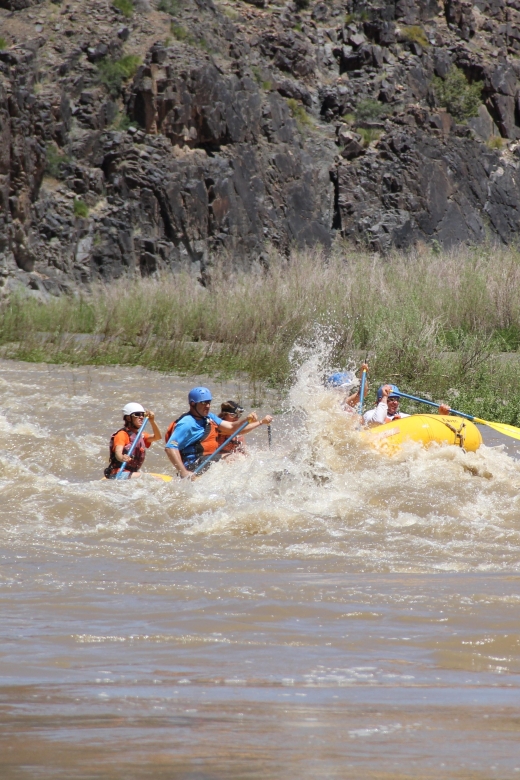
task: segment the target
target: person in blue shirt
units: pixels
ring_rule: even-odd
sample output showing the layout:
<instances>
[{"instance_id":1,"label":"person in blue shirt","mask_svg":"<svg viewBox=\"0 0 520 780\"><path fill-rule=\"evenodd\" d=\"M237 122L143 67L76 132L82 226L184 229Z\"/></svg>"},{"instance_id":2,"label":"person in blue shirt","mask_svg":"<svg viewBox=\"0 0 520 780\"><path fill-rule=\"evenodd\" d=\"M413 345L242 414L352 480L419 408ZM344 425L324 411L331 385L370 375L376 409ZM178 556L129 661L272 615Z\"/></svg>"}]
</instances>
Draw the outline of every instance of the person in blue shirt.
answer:
<instances>
[{"instance_id":1,"label":"person in blue shirt","mask_svg":"<svg viewBox=\"0 0 520 780\"><path fill-rule=\"evenodd\" d=\"M165 451L170 461L182 478L190 477L192 473L206 457L215 452L219 445L218 434L225 434L229 436L243 424L244 420L238 420L233 423L223 420L210 412L212 397L210 390L204 387L195 387L188 394L189 411L170 424L166 432L165 438L166 444ZM246 419L251 423L257 422L257 413L251 412Z\"/></svg>"}]
</instances>

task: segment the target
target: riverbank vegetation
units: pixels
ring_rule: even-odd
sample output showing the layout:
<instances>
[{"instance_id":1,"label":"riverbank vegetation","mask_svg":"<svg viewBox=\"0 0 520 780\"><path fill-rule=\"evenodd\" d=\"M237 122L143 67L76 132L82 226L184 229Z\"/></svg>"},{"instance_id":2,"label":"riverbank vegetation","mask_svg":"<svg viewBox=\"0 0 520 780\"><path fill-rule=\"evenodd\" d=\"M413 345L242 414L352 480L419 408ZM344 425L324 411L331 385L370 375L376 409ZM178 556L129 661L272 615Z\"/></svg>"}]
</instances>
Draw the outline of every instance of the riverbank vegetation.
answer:
<instances>
[{"instance_id":1,"label":"riverbank vegetation","mask_svg":"<svg viewBox=\"0 0 520 780\"><path fill-rule=\"evenodd\" d=\"M54 298L45 303L17 294L0 306L0 340L3 356L26 360L91 364L133 364L185 374L247 375L252 382L281 386L288 382L303 356L317 349L323 354L323 371L351 366L368 352L372 395L379 381L390 380L409 392L445 400L455 408L487 418L520 425L520 253L512 249L478 248L442 253L435 247L406 255L396 254L386 258L339 246L328 259L318 251L293 253L288 260L273 252L265 265L241 272L224 259L213 267L206 288L189 272L152 279L122 279L107 286L96 286L87 294ZM294 345L302 346L295 357Z\"/></svg>"}]
</instances>

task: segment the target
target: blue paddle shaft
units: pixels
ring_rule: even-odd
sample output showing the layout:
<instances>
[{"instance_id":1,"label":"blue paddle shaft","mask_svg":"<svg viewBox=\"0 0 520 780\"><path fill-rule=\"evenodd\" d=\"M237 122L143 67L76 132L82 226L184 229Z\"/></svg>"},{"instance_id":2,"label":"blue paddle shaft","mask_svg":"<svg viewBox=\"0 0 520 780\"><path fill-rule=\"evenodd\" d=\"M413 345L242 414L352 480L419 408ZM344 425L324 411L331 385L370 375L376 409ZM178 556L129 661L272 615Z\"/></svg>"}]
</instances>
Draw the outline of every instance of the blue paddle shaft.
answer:
<instances>
[{"instance_id":1,"label":"blue paddle shaft","mask_svg":"<svg viewBox=\"0 0 520 780\"><path fill-rule=\"evenodd\" d=\"M144 421L140 427L134 440L127 454L129 456L131 456L135 448L148 421L148 417L145 417ZM121 466L116 475L115 479L119 479L124 470L127 464L124 461Z\"/></svg>"},{"instance_id":2,"label":"blue paddle shaft","mask_svg":"<svg viewBox=\"0 0 520 780\"><path fill-rule=\"evenodd\" d=\"M193 475L195 475L208 463L226 446L228 442L232 440L235 437L249 424L249 420L247 420L234 432L212 453L193 471Z\"/></svg>"},{"instance_id":3,"label":"blue paddle shaft","mask_svg":"<svg viewBox=\"0 0 520 780\"><path fill-rule=\"evenodd\" d=\"M362 373L361 386L360 393L359 410L359 414L362 415L363 414L364 398L365 391L366 375L366 370L364 369Z\"/></svg>"},{"instance_id":4,"label":"blue paddle shaft","mask_svg":"<svg viewBox=\"0 0 520 780\"><path fill-rule=\"evenodd\" d=\"M393 393L400 396L417 402L426 404L436 408L440 408L440 404L435 403L429 400L413 396L400 391L397 393ZM463 417L470 420L475 420L474 416L458 411L451 409L451 414Z\"/></svg>"}]
</instances>

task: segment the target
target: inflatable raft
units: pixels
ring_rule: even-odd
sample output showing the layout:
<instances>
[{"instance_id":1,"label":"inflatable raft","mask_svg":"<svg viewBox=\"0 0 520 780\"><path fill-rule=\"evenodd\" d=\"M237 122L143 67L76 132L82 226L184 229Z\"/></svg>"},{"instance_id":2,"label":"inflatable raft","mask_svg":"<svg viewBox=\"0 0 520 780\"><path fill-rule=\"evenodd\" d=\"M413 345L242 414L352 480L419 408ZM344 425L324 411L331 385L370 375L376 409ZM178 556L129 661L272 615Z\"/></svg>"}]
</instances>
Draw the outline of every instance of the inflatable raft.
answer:
<instances>
[{"instance_id":1,"label":"inflatable raft","mask_svg":"<svg viewBox=\"0 0 520 780\"><path fill-rule=\"evenodd\" d=\"M476 451L482 443L482 437L476 425L468 420L460 417L434 414L416 414L409 417L393 421L374 428L364 433L363 437L376 449L384 454L392 455L399 451L405 441L416 441L427 447L433 442L442 445L454 445L462 448L467 451Z\"/></svg>"}]
</instances>

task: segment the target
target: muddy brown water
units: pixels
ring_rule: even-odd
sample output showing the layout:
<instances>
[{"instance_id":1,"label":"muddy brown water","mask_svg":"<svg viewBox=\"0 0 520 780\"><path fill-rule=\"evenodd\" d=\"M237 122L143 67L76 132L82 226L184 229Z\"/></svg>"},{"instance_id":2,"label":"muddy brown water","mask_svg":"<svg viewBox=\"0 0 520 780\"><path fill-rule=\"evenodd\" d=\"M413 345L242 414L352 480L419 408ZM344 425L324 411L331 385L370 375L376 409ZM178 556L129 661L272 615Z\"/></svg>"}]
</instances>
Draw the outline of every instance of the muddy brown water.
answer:
<instances>
[{"instance_id":1,"label":"muddy brown water","mask_svg":"<svg viewBox=\"0 0 520 780\"><path fill-rule=\"evenodd\" d=\"M0 779L78 779L239 780L251 778L520 778L520 466L517 443L490 436L481 451L469 455L455 448L422 449L412 444L392 461L367 450L337 406L337 397L321 388L315 361L308 359L273 426L273 450L268 449L265 427L249 436L250 457L216 465L196 483L162 483L149 478L116 484L100 480L110 433L118 428L121 405L134 399L154 409L161 428L186 409L186 394L193 381L129 368L71 368L0 361L0 609ZM239 395L250 408L247 386L210 384L218 401ZM169 472L162 446L154 444L145 466L148 471ZM260 407L264 413L280 402L267 396Z\"/></svg>"}]
</instances>

